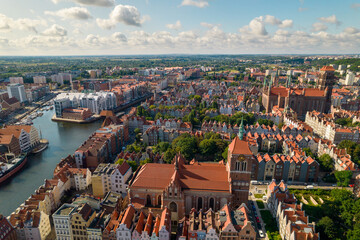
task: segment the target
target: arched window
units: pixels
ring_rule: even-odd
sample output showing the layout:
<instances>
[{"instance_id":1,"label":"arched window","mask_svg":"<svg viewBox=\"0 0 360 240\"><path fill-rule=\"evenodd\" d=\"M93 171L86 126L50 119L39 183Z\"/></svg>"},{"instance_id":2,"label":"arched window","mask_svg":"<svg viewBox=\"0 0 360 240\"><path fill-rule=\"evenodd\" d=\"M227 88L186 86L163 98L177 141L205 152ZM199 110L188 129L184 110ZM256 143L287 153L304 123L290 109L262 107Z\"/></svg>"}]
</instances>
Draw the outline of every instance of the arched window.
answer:
<instances>
[{"instance_id":1,"label":"arched window","mask_svg":"<svg viewBox=\"0 0 360 240\"><path fill-rule=\"evenodd\" d=\"M240 171L240 164L242 164L238 161L236 162L235 163L235 169L236 171Z\"/></svg>"},{"instance_id":2,"label":"arched window","mask_svg":"<svg viewBox=\"0 0 360 240\"><path fill-rule=\"evenodd\" d=\"M151 206L152 204L151 203L151 199L150 195L147 195L146 200L146 206Z\"/></svg>"},{"instance_id":3,"label":"arched window","mask_svg":"<svg viewBox=\"0 0 360 240\"><path fill-rule=\"evenodd\" d=\"M203 201L202 197L198 197L198 210L202 209L203 207Z\"/></svg>"},{"instance_id":4,"label":"arched window","mask_svg":"<svg viewBox=\"0 0 360 240\"><path fill-rule=\"evenodd\" d=\"M215 209L215 203L214 198L210 198L209 203L209 209L212 208L210 209L215 210L214 207Z\"/></svg>"},{"instance_id":5,"label":"arched window","mask_svg":"<svg viewBox=\"0 0 360 240\"><path fill-rule=\"evenodd\" d=\"M162 202L161 201L161 195L159 195L158 198L158 206L161 206Z\"/></svg>"},{"instance_id":6,"label":"arched window","mask_svg":"<svg viewBox=\"0 0 360 240\"><path fill-rule=\"evenodd\" d=\"M247 162L243 161L241 164L241 171L246 171L247 169Z\"/></svg>"},{"instance_id":7,"label":"arched window","mask_svg":"<svg viewBox=\"0 0 360 240\"><path fill-rule=\"evenodd\" d=\"M169 206L171 212L175 212L173 213L177 212L177 204L175 202L171 202Z\"/></svg>"}]
</instances>

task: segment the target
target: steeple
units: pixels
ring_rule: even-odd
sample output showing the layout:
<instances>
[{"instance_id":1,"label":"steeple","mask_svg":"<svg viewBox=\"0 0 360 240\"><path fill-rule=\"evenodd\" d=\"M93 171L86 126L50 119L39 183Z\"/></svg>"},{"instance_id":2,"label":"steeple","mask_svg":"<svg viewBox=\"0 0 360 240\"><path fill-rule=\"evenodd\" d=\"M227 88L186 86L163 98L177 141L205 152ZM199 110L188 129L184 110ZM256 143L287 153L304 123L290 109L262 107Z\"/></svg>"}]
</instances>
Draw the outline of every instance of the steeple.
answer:
<instances>
[{"instance_id":1,"label":"steeple","mask_svg":"<svg viewBox=\"0 0 360 240\"><path fill-rule=\"evenodd\" d=\"M289 88L291 83L291 75L288 75L287 80L286 87Z\"/></svg>"},{"instance_id":2,"label":"steeple","mask_svg":"<svg viewBox=\"0 0 360 240\"><path fill-rule=\"evenodd\" d=\"M238 136L240 140L243 140L244 131L243 116L241 122L241 123L239 127L239 131Z\"/></svg>"},{"instance_id":3,"label":"steeple","mask_svg":"<svg viewBox=\"0 0 360 240\"><path fill-rule=\"evenodd\" d=\"M266 87L267 79L265 76L263 86L263 91L265 91Z\"/></svg>"},{"instance_id":4,"label":"steeple","mask_svg":"<svg viewBox=\"0 0 360 240\"><path fill-rule=\"evenodd\" d=\"M272 84L272 79L270 79L269 83L268 92L269 97L270 95Z\"/></svg>"}]
</instances>

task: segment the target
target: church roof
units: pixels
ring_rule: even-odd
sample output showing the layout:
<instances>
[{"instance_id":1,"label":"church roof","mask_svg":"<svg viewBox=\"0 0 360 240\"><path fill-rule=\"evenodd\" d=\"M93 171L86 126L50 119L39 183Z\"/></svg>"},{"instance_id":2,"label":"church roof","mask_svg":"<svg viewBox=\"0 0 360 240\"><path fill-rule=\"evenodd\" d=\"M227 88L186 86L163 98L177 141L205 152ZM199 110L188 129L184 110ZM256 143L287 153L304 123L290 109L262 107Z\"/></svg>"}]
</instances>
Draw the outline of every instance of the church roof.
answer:
<instances>
[{"instance_id":1,"label":"church roof","mask_svg":"<svg viewBox=\"0 0 360 240\"><path fill-rule=\"evenodd\" d=\"M229 192L229 186L227 177L227 173L225 165L216 163L200 163L202 162L192 165L184 165L177 170L176 177L182 189L200 190L204 191L208 190L215 191ZM165 189L169 184L174 176L175 168L173 164L164 164L148 163L143 165L132 183L131 188Z\"/></svg>"},{"instance_id":2,"label":"church roof","mask_svg":"<svg viewBox=\"0 0 360 240\"><path fill-rule=\"evenodd\" d=\"M335 71L335 69L331 66L323 66L321 69L321 71Z\"/></svg>"},{"instance_id":3,"label":"church roof","mask_svg":"<svg viewBox=\"0 0 360 240\"><path fill-rule=\"evenodd\" d=\"M302 95L304 91L304 96L313 97L321 97L325 96L325 92L326 91L315 88L290 88L290 95ZM278 87L272 87L271 90L271 94L274 95L279 95L282 97L287 97L288 95L289 88L286 88L282 86Z\"/></svg>"},{"instance_id":4,"label":"church roof","mask_svg":"<svg viewBox=\"0 0 360 240\"><path fill-rule=\"evenodd\" d=\"M229 150L231 154L237 154L252 155L252 153L249 147L248 142L244 140L240 140L238 136L236 136L229 146Z\"/></svg>"}]
</instances>

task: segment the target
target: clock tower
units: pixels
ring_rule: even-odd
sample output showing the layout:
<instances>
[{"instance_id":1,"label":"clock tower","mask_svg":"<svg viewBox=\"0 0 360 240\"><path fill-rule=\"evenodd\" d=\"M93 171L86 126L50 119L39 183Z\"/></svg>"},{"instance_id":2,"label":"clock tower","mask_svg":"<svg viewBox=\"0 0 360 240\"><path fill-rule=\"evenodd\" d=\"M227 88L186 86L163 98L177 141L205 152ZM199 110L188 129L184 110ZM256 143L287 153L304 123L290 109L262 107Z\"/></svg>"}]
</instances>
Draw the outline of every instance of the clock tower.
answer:
<instances>
[{"instance_id":1,"label":"clock tower","mask_svg":"<svg viewBox=\"0 0 360 240\"><path fill-rule=\"evenodd\" d=\"M251 172L253 164L254 158L253 154L250 149L247 141L243 139L243 124L240 125L239 131L239 135L241 134L241 136L237 136L235 137L229 146L227 162L228 181L229 181L231 193L232 193L232 202L231 207L236 208L243 203L247 204L248 202L249 189L251 178Z\"/></svg>"}]
</instances>

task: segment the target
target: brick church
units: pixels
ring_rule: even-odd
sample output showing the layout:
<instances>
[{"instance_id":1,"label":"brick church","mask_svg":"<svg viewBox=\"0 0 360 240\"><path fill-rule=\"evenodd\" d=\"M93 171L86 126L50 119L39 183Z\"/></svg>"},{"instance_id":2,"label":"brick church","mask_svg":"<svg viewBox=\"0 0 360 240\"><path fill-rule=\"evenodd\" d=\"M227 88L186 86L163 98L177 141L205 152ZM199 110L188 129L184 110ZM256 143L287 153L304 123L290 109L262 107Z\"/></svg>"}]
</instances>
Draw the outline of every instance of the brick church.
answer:
<instances>
[{"instance_id":1,"label":"brick church","mask_svg":"<svg viewBox=\"0 0 360 240\"><path fill-rule=\"evenodd\" d=\"M256 166L254 158L247 141L243 140L244 127L240 127L239 134L232 142L229 146L227 163L208 163L193 161L189 164L185 164L185 159L180 155L176 156L173 164L163 164L149 163L144 165L136 172L129 185L129 192L130 202L137 208L145 208L159 209L167 206L171 211L171 218L174 226L178 220L189 214L192 208L205 210L211 209L215 211L220 210L225 204L229 204L233 208L237 208L243 203L247 203L252 169Z\"/></svg>"},{"instance_id":2,"label":"brick church","mask_svg":"<svg viewBox=\"0 0 360 240\"><path fill-rule=\"evenodd\" d=\"M334 68L330 66L324 66L320 71L318 80L315 88L294 88L290 87L291 78L288 79L286 87L280 86L276 86L276 79L271 79L268 86L265 78L262 97L262 102L267 112L271 112L274 106L282 108L286 111L292 110L296 113L298 117L303 118L305 117L307 111L311 111L315 110L324 113L329 113L331 106L331 97L333 85L335 80L334 73Z\"/></svg>"}]
</instances>

